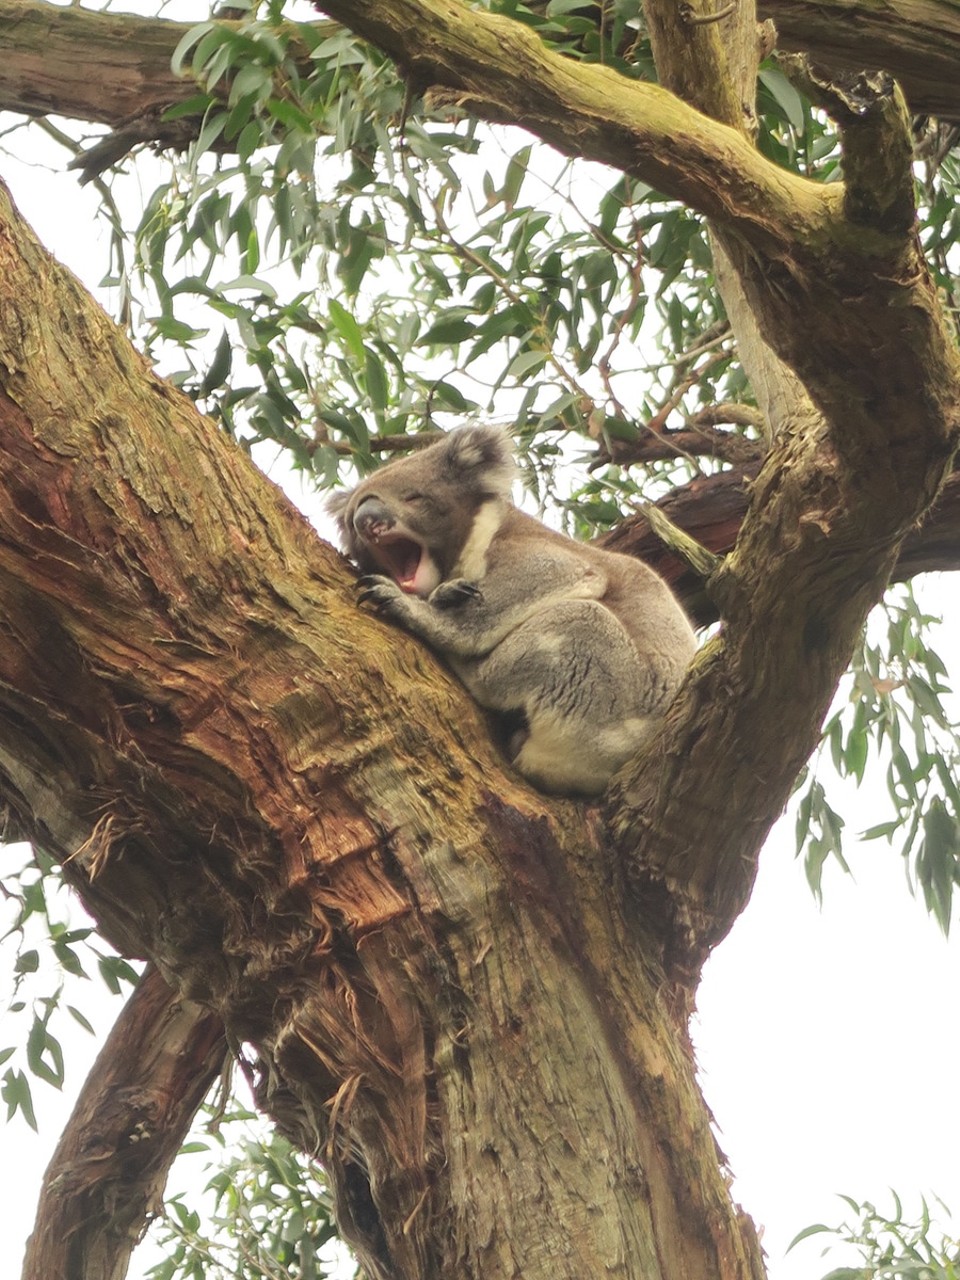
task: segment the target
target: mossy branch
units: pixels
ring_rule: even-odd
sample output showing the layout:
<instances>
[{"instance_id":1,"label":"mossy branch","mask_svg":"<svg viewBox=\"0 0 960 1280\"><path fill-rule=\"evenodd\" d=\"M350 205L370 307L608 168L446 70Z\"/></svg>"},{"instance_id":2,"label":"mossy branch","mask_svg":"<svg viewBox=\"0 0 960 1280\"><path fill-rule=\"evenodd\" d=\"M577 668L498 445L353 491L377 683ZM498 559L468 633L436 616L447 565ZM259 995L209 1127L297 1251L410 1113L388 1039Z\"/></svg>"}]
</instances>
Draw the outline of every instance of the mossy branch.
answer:
<instances>
[{"instance_id":1,"label":"mossy branch","mask_svg":"<svg viewBox=\"0 0 960 1280\"><path fill-rule=\"evenodd\" d=\"M823 228L842 215L842 192L839 186L824 187L779 168L757 152L736 129L708 117L659 85L630 79L605 66L573 60L547 48L534 31L516 20L469 8L459 0L324 0L323 11L388 53L419 92L442 90L444 97L482 118L519 124L567 154L586 156L634 175L736 231L756 248L771 252L784 244L824 244Z\"/></svg>"},{"instance_id":2,"label":"mossy branch","mask_svg":"<svg viewBox=\"0 0 960 1280\"><path fill-rule=\"evenodd\" d=\"M648 522L651 529L661 542L679 557L699 576L706 582L714 575L723 563L722 557L715 554L669 519L658 507L650 503L637 504L637 510Z\"/></svg>"}]
</instances>

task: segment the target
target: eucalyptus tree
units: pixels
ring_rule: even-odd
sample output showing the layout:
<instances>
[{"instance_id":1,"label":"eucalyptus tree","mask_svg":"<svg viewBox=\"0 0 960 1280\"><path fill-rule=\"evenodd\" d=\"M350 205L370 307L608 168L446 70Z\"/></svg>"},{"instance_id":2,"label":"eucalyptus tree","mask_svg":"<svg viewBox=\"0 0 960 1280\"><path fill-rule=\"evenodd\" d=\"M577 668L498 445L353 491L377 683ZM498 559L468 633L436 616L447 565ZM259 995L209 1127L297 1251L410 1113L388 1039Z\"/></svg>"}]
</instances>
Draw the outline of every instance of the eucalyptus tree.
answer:
<instances>
[{"instance_id":1,"label":"eucalyptus tree","mask_svg":"<svg viewBox=\"0 0 960 1280\"><path fill-rule=\"evenodd\" d=\"M887 750L891 812L870 834L898 841L941 924L949 924L960 837L955 738L940 700L945 676L908 595L889 603L888 644L863 641L864 621L892 580L957 563L958 362L953 331L956 154L952 5L925 5L918 23L882 26L868 5L856 48L843 38L851 6L772 4L760 23L751 5L413 0L326 0L318 16L265 0L195 24L7 0L0 103L54 142L99 194L111 241L107 278L120 326L45 252L3 196L0 277L0 784L9 835L31 841L39 869L20 878L21 920L45 908L42 886L59 866L122 959L103 960L114 982L129 957L149 962L90 1078L49 1172L25 1275L118 1277L200 1101L229 1055L282 1136L262 1154L237 1267L315 1274L317 1248L332 1230L308 1155L325 1170L340 1226L370 1277L761 1277L763 1260L752 1221L733 1203L694 1070L687 1025L703 963L748 901L762 843L818 744L836 687L849 669L851 699L825 730L839 769L860 778L872 747ZM467 695L420 645L355 606L351 570L257 470L250 455L270 443L327 488L466 418L508 422L524 459L528 499L572 530L655 562L709 633L657 736L596 805L539 796L510 771ZM840 845L840 820L814 777L798 806L811 880ZM49 1000L29 1031L26 1066L47 1079L63 1073ZM131 217L130 167L151 147L154 189ZM28 1077L14 1057L3 1080L9 1108L29 1108ZM204 1249L181 1242L162 1274L202 1270ZM52 930L60 963L77 963L77 936ZM242 1202L235 1171L217 1184L222 1203Z\"/></svg>"}]
</instances>

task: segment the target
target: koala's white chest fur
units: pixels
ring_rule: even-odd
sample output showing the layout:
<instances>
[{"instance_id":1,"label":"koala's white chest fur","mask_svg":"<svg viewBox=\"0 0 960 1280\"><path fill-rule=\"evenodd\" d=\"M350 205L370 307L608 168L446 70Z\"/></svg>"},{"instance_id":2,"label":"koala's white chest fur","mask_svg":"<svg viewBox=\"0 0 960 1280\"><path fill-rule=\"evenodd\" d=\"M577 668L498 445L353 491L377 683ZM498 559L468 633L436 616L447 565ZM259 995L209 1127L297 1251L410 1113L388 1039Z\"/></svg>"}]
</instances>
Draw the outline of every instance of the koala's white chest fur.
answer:
<instances>
[{"instance_id":1,"label":"koala's white chest fur","mask_svg":"<svg viewBox=\"0 0 960 1280\"><path fill-rule=\"evenodd\" d=\"M502 499L491 499L479 508L472 524L467 540L453 569L451 577L477 581L485 577L487 572L487 557L492 542L503 522L505 511L505 504Z\"/></svg>"},{"instance_id":2,"label":"koala's white chest fur","mask_svg":"<svg viewBox=\"0 0 960 1280\"><path fill-rule=\"evenodd\" d=\"M443 654L482 707L505 715L511 756L521 773L545 791L598 794L651 733L678 686L695 648L692 629L666 585L648 568L633 559L576 543L517 510L508 499L514 467L509 445L499 429L461 428L419 454L387 465L334 505L348 549L370 577L362 580L363 598ZM410 591L410 582L437 583L426 597Z\"/></svg>"}]
</instances>

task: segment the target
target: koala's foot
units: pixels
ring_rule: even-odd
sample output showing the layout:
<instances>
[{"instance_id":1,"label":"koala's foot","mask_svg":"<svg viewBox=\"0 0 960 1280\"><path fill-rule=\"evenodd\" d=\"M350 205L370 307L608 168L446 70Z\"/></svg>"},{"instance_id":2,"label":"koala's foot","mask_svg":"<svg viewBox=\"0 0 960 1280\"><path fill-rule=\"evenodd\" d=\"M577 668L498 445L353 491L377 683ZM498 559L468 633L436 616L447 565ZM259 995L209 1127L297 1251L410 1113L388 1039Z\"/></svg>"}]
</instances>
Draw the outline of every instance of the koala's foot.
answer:
<instances>
[{"instance_id":1,"label":"koala's foot","mask_svg":"<svg viewBox=\"0 0 960 1280\"><path fill-rule=\"evenodd\" d=\"M480 588L477 584L466 579L453 579L442 583L434 590L429 599L431 605L441 609L452 608L480 598L482 594Z\"/></svg>"},{"instance_id":2,"label":"koala's foot","mask_svg":"<svg viewBox=\"0 0 960 1280\"><path fill-rule=\"evenodd\" d=\"M401 594L401 590L391 578L381 575L365 575L357 580L358 601L362 604L370 604L379 609L386 606Z\"/></svg>"},{"instance_id":3,"label":"koala's foot","mask_svg":"<svg viewBox=\"0 0 960 1280\"><path fill-rule=\"evenodd\" d=\"M508 760L513 764L529 737L529 726L526 714L522 709L518 708L505 712L495 714L495 737Z\"/></svg>"}]
</instances>

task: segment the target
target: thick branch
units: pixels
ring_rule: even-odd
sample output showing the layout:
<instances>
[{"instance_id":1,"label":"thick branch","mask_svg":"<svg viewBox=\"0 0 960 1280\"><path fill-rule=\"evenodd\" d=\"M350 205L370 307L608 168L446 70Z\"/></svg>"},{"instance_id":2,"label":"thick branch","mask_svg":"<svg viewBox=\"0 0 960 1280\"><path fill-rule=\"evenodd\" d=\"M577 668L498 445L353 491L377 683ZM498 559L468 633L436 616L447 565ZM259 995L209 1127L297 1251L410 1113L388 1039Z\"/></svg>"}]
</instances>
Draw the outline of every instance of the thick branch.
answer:
<instances>
[{"instance_id":1,"label":"thick branch","mask_svg":"<svg viewBox=\"0 0 960 1280\"><path fill-rule=\"evenodd\" d=\"M960 121L960 10L949 0L897 0L879 5L868 0L759 0L760 15L775 20L780 48L805 53L828 70L839 72L885 69L898 79L914 112L932 114L945 120Z\"/></svg>"},{"instance_id":2,"label":"thick branch","mask_svg":"<svg viewBox=\"0 0 960 1280\"><path fill-rule=\"evenodd\" d=\"M51 113L117 127L139 117L158 116L164 109L197 93L193 80L173 75L170 59L179 42L193 24L45 3L41 0L0 0L0 28L4 33L4 56L0 63L0 109L36 115Z\"/></svg>"},{"instance_id":3,"label":"thick branch","mask_svg":"<svg viewBox=\"0 0 960 1280\"><path fill-rule=\"evenodd\" d=\"M22 1280L124 1280L130 1255L152 1213L158 1212L169 1169L185 1138L198 1107L223 1066L226 1049L222 1026L214 1014L182 1001L152 967L147 969L117 1020L90 1073L47 1170L39 1203L35 1230L27 1245Z\"/></svg>"},{"instance_id":4,"label":"thick branch","mask_svg":"<svg viewBox=\"0 0 960 1280\"><path fill-rule=\"evenodd\" d=\"M745 468L736 468L708 477L698 478L667 496L657 504L670 520L715 554L725 555L733 549L749 506L751 489L760 464ZM903 539L890 581L905 582L922 573L960 570L960 474L954 473L948 478L932 511ZM669 582L698 626L706 626L718 620L717 604L706 595L702 581L665 547L642 514L629 518L597 541L606 548L638 557L652 566Z\"/></svg>"},{"instance_id":5,"label":"thick branch","mask_svg":"<svg viewBox=\"0 0 960 1280\"><path fill-rule=\"evenodd\" d=\"M589 157L642 177L658 190L738 228L747 239L768 249L785 240L795 241L817 223L819 237L843 198L839 188L822 188L768 162L734 129L709 118L656 84L629 79L601 65L574 61L547 48L532 29L513 19L470 8L460 0L323 0L323 10L391 56L416 87L487 119L519 124L567 154Z\"/></svg>"},{"instance_id":6,"label":"thick branch","mask_svg":"<svg viewBox=\"0 0 960 1280\"><path fill-rule=\"evenodd\" d=\"M44 0L0 0L0 28L4 33L4 56L0 71L0 109L41 115L51 113L119 128L135 120L155 120L154 140L162 144L172 126L158 123L162 110L191 96L197 88L189 78L179 79L169 70L172 52L192 24L48 3ZM896 5L879 6L854 0L763 0L760 13L776 21L781 48L807 52L828 69L840 71L883 68L895 75L902 85L913 111L960 121L960 20L955 6L944 0L898 0ZM97 66L97 78L82 75L82 67ZM171 142L180 144L186 122L182 122ZM309 71L309 51L303 50L303 69Z\"/></svg>"},{"instance_id":7,"label":"thick branch","mask_svg":"<svg viewBox=\"0 0 960 1280\"><path fill-rule=\"evenodd\" d=\"M108 143L100 144L110 158L98 167L117 160L137 143L149 142L162 146L183 147L199 134L204 112L170 121L163 120L164 111L197 95L199 87L191 75L174 75L170 59L184 35L196 24L48 3L43 0L0 0L0 29L3 33L3 57L0 61L0 109L32 115L56 114L80 121L109 125L115 132ZM314 68L309 49L294 36L289 47L289 55L306 78ZM226 104L231 81L226 77L211 92ZM315 28L329 28L332 24L316 23Z\"/></svg>"}]
</instances>

